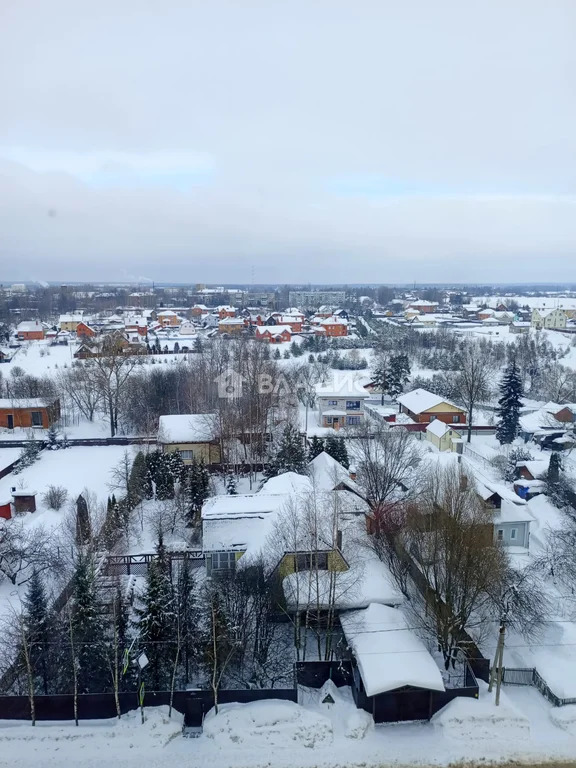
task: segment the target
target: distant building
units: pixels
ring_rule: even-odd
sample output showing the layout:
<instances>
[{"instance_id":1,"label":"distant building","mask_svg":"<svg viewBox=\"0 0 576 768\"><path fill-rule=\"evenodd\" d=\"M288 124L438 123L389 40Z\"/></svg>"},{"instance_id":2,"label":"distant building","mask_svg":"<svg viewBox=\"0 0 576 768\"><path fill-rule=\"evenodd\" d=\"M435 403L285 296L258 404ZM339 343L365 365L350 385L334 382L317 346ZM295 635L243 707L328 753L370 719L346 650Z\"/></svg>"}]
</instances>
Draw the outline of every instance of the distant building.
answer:
<instances>
[{"instance_id":1,"label":"distant building","mask_svg":"<svg viewBox=\"0 0 576 768\"><path fill-rule=\"evenodd\" d=\"M45 334L43 325L37 320L33 321L25 321L20 323L17 327L17 336L19 340L40 340L44 339Z\"/></svg>"},{"instance_id":2,"label":"distant building","mask_svg":"<svg viewBox=\"0 0 576 768\"><path fill-rule=\"evenodd\" d=\"M566 329L567 317L563 309L559 308L554 308L556 309L546 311L535 309L532 312L531 323L533 328L540 329Z\"/></svg>"},{"instance_id":3,"label":"distant building","mask_svg":"<svg viewBox=\"0 0 576 768\"><path fill-rule=\"evenodd\" d=\"M289 291L289 302L292 307L298 307L301 309L316 309L322 305L330 305L339 306L345 303L346 295L345 291Z\"/></svg>"}]
</instances>

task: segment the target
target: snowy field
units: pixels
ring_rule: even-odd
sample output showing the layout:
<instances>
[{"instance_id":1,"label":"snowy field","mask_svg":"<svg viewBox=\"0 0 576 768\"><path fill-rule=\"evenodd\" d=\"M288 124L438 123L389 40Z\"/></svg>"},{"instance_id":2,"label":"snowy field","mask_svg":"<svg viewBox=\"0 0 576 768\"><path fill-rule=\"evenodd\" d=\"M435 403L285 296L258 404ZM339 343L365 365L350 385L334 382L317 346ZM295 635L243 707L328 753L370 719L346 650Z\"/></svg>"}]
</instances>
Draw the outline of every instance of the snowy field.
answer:
<instances>
[{"instance_id":1,"label":"snowy field","mask_svg":"<svg viewBox=\"0 0 576 768\"><path fill-rule=\"evenodd\" d=\"M197 768L337 768L447 765L459 762L475 765L497 762L531 763L573 761L576 753L576 707L554 709L534 689L506 688L497 709L483 685L479 699L456 699L434 717L431 722L374 726L369 716L354 707L349 689L338 689L333 705L320 704L320 691L301 691L301 706L282 701L268 701L247 705L223 705L218 715L207 714L203 734L196 738L182 738L181 718L176 712L169 721L166 708L146 709L146 723L141 725L138 712L131 713L120 721L86 722L75 728L73 724L40 724L34 729L28 724L3 721L0 725L0 766L82 766L86 768L112 764L121 768L157 768L171 764Z\"/></svg>"}]
</instances>

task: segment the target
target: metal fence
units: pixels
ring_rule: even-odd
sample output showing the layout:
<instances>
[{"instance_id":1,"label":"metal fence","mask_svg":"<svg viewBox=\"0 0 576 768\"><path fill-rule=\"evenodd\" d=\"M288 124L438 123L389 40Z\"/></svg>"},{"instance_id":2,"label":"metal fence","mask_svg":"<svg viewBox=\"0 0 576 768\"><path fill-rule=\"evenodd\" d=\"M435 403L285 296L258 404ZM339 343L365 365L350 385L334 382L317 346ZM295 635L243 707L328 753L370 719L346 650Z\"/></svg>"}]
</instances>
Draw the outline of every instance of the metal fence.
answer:
<instances>
[{"instance_id":1,"label":"metal fence","mask_svg":"<svg viewBox=\"0 0 576 768\"><path fill-rule=\"evenodd\" d=\"M502 671L502 681L504 684L515 685L534 686L553 706L558 707L576 704L576 697L563 698L558 696L552 691L547 683L539 673L536 668L512 668L504 667Z\"/></svg>"}]
</instances>

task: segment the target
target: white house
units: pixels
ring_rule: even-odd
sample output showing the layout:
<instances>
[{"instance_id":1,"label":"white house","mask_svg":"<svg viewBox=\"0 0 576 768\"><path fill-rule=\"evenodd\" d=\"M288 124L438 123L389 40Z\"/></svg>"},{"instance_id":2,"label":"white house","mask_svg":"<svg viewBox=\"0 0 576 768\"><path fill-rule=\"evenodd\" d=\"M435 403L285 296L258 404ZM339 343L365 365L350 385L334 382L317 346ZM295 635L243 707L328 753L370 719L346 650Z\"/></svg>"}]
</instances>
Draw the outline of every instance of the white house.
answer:
<instances>
[{"instance_id":1,"label":"white house","mask_svg":"<svg viewBox=\"0 0 576 768\"><path fill-rule=\"evenodd\" d=\"M319 385L316 389L316 396L318 411L318 424L323 427L330 427L337 430L347 426L356 426L362 423L365 417L364 404L370 395L360 380L352 379L348 376L340 380L336 376L330 385Z\"/></svg>"},{"instance_id":2,"label":"white house","mask_svg":"<svg viewBox=\"0 0 576 768\"><path fill-rule=\"evenodd\" d=\"M543 310L533 309L531 319L531 324L533 328L540 329L544 328L549 329L565 329L567 322L567 316L563 309L559 308L559 307L551 310Z\"/></svg>"}]
</instances>

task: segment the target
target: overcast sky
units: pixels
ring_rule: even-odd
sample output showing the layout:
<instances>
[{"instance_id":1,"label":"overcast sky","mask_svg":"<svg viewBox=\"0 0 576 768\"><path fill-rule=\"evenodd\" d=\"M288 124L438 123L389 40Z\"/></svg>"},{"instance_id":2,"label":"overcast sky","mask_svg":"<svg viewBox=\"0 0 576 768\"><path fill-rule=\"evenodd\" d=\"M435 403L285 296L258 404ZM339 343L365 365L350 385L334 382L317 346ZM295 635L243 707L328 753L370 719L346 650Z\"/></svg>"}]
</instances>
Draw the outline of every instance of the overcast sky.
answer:
<instances>
[{"instance_id":1,"label":"overcast sky","mask_svg":"<svg viewBox=\"0 0 576 768\"><path fill-rule=\"evenodd\" d=\"M567 0L0 0L0 280L164 280L184 282L285 282L576 281L576 1Z\"/></svg>"}]
</instances>

